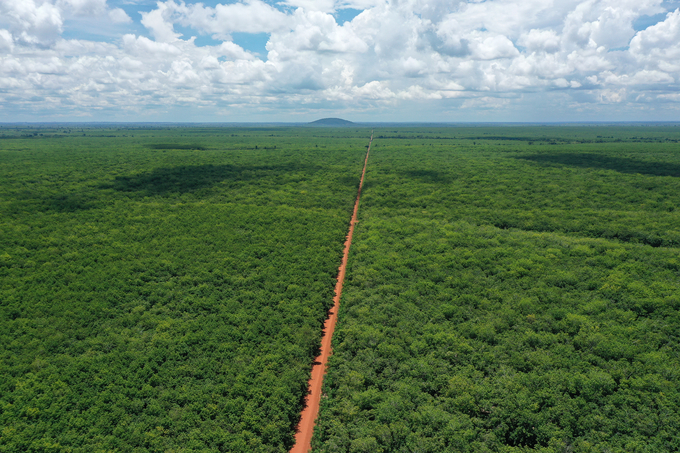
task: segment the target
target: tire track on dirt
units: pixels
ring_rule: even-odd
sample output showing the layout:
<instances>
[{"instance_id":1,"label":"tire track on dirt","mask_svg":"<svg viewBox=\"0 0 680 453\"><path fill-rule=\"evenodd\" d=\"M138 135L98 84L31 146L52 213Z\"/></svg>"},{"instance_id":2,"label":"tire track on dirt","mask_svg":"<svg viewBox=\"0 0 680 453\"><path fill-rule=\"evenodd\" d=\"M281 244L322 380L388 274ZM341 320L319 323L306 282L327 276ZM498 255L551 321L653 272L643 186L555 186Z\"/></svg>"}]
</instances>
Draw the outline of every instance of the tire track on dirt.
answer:
<instances>
[{"instance_id":1,"label":"tire track on dirt","mask_svg":"<svg viewBox=\"0 0 680 453\"><path fill-rule=\"evenodd\" d=\"M331 353L331 342L336 323L351 243L355 225L357 221L357 216L360 198L365 176L368 159L373 138L373 130L368 145L357 195L344 247L343 255L337 278L333 307L329 311L329 316L324 324L320 353L314 360L310 379L308 383L308 394L305 401L305 407L301 414L301 418L296 430L295 443L289 453L308 453L311 449L311 441L315 424L319 409L322 385L328 358Z\"/></svg>"}]
</instances>

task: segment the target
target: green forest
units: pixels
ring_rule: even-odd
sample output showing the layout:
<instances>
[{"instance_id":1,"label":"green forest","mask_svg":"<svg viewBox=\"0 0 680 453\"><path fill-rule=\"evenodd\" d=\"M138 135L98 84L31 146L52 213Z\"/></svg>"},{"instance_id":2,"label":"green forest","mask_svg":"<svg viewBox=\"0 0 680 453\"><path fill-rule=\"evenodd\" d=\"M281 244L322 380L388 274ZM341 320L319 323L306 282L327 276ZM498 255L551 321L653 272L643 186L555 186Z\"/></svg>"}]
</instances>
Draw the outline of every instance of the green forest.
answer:
<instances>
[{"instance_id":1,"label":"green forest","mask_svg":"<svg viewBox=\"0 0 680 453\"><path fill-rule=\"evenodd\" d=\"M329 369L324 385L326 394L313 441L316 452L655 452L680 450L680 153L678 127L564 127L422 130L377 130L368 168Z\"/></svg>"},{"instance_id":2,"label":"green forest","mask_svg":"<svg viewBox=\"0 0 680 453\"><path fill-rule=\"evenodd\" d=\"M680 449L680 126L632 125L428 127L376 125L367 171L313 447L315 452L666 452ZM100 126L0 126L0 452L287 452L291 447L335 282L371 128Z\"/></svg>"},{"instance_id":3,"label":"green forest","mask_svg":"<svg viewBox=\"0 0 680 453\"><path fill-rule=\"evenodd\" d=\"M204 129L199 128L110 130L0 130L0 367L0 452L189 452L193 451L284 452L290 448L327 309L331 306L336 273L363 163L368 134L363 130L338 140L316 138L306 130Z\"/></svg>"}]
</instances>

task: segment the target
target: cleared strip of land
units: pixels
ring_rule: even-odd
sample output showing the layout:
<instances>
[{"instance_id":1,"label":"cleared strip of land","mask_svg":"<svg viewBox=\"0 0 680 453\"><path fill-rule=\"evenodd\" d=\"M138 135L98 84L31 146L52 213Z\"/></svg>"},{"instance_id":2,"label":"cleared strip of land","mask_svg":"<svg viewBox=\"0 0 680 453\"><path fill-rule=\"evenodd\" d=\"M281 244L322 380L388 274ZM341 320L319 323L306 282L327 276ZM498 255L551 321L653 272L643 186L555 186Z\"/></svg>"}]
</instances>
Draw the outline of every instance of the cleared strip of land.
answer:
<instances>
[{"instance_id":1,"label":"cleared strip of land","mask_svg":"<svg viewBox=\"0 0 680 453\"><path fill-rule=\"evenodd\" d=\"M357 215L371 144L374 136L371 135L361 176L359 187L347 236L344 247L343 257L340 265L335 289L334 304L324 324L320 355L314 360L309 386L309 391L297 431L295 444L290 453L307 453L311 448L311 441L315 423L319 410L321 391L326 365L331 352L331 342L336 322L351 243L355 225L357 221Z\"/></svg>"}]
</instances>

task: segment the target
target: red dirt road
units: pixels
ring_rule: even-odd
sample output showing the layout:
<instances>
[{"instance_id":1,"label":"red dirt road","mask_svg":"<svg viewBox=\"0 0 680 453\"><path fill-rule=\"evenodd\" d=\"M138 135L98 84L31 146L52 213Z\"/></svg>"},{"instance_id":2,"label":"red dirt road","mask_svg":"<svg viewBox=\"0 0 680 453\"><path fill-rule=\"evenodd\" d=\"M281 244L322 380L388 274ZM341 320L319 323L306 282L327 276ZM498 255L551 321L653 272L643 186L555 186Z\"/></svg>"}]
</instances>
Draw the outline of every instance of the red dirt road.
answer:
<instances>
[{"instance_id":1,"label":"red dirt road","mask_svg":"<svg viewBox=\"0 0 680 453\"><path fill-rule=\"evenodd\" d=\"M361 176L360 183L348 232L344 246L344 250L335 288L334 305L329 312L329 316L324 324L320 355L315 358L312 368L311 377L308 384L308 394L306 398L306 405L302 412L295 438L295 444L289 453L308 453L311 449L311 442L316 419L318 414L322 385L328 358L331 353L331 342L336 323L349 253L354 229L357 219L358 208L371 145L373 138L372 134L369 143Z\"/></svg>"}]
</instances>

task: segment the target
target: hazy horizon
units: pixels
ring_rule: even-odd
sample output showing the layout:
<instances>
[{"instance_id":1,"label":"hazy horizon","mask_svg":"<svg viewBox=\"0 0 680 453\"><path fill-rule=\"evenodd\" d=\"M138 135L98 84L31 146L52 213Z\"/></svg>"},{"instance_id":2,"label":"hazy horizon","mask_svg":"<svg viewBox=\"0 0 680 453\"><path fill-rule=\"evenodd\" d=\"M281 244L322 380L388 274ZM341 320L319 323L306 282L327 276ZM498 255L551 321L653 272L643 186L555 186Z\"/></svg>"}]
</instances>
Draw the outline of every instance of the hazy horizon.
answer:
<instances>
[{"instance_id":1,"label":"hazy horizon","mask_svg":"<svg viewBox=\"0 0 680 453\"><path fill-rule=\"evenodd\" d=\"M76 126L103 127L108 125L117 126L152 126L156 125L163 126L171 126L190 127L206 125L212 127L228 126L233 127L257 125L286 126L292 126L307 125L312 123L316 120L300 122L270 121L246 121L236 122L214 121L116 121L32 121L0 122L0 128L8 128L26 126ZM589 121L519 122L497 121L484 122L478 121L452 121L448 122L440 121L348 121L352 124L359 126L404 125L426 126L431 125L449 127L496 126L566 126L618 126L643 125L656 126L667 125L680 126L680 121ZM322 127L352 127L350 126L318 126Z\"/></svg>"}]
</instances>

